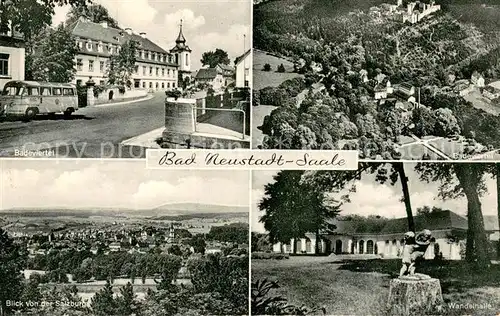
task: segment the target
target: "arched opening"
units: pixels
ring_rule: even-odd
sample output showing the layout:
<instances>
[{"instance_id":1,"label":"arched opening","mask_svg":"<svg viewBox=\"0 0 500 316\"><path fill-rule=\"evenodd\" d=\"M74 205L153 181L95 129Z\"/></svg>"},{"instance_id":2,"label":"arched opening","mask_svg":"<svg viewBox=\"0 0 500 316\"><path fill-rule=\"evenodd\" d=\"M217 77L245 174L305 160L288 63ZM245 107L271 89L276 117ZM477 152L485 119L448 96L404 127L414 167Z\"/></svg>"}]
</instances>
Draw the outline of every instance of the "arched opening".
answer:
<instances>
[{"instance_id":1,"label":"arched opening","mask_svg":"<svg viewBox=\"0 0 500 316\"><path fill-rule=\"evenodd\" d=\"M367 246L367 254L373 254L374 252L374 244L372 240L368 240L367 243L366 248Z\"/></svg>"},{"instance_id":2,"label":"arched opening","mask_svg":"<svg viewBox=\"0 0 500 316\"><path fill-rule=\"evenodd\" d=\"M364 240L360 240L359 242L359 246L358 248L359 252L357 253L362 254L364 253Z\"/></svg>"},{"instance_id":3,"label":"arched opening","mask_svg":"<svg viewBox=\"0 0 500 316\"><path fill-rule=\"evenodd\" d=\"M296 239L296 250L298 253L302 252L302 244L301 239Z\"/></svg>"},{"instance_id":4,"label":"arched opening","mask_svg":"<svg viewBox=\"0 0 500 316\"><path fill-rule=\"evenodd\" d=\"M311 250L312 246L311 248L312 245L311 240L308 238L306 238L306 253L310 253L312 249Z\"/></svg>"},{"instance_id":5,"label":"arched opening","mask_svg":"<svg viewBox=\"0 0 500 316\"><path fill-rule=\"evenodd\" d=\"M394 240L392 242L392 256L397 256L395 257L399 256L399 250L397 246L397 242L398 241Z\"/></svg>"},{"instance_id":6,"label":"arched opening","mask_svg":"<svg viewBox=\"0 0 500 316\"><path fill-rule=\"evenodd\" d=\"M114 95L114 91L112 89L110 92L109 90L109 95L108 96L109 100L113 100Z\"/></svg>"},{"instance_id":7,"label":"arched opening","mask_svg":"<svg viewBox=\"0 0 500 316\"><path fill-rule=\"evenodd\" d=\"M340 240L336 240L335 245L335 254L341 254L342 252L342 241Z\"/></svg>"},{"instance_id":8,"label":"arched opening","mask_svg":"<svg viewBox=\"0 0 500 316\"><path fill-rule=\"evenodd\" d=\"M386 240L385 245L384 255L390 255L390 244L389 240Z\"/></svg>"}]
</instances>

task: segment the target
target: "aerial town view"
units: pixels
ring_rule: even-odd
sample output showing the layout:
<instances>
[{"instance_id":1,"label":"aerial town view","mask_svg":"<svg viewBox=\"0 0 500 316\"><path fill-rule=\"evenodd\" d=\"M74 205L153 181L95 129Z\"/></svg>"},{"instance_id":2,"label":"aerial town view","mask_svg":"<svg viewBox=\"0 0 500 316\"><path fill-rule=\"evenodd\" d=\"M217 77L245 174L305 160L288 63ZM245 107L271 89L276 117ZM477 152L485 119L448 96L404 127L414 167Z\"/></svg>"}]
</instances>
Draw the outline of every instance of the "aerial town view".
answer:
<instances>
[{"instance_id":1,"label":"aerial town view","mask_svg":"<svg viewBox=\"0 0 500 316\"><path fill-rule=\"evenodd\" d=\"M115 163L38 160L4 161L1 175L0 230L0 315L121 315L248 315L249 265L249 173L245 171L147 171L140 161L120 161Z\"/></svg>"},{"instance_id":2,"label":"aerial town view","mask_svg":"<svg viewBox=\"0 0 500 316\"><path fill-rule=\"evenodd\" d=\"M342 0L257 1L254 5L253 62L254 81L252 138L254 148L271 149L356 149L361 159L445 160L494 160L498 158L500 118L500 6L491 1L401 0L346 1Z\"/></svg>"},{"instance_id":3,"label":"aerial town view","mask_svg":"<svg viewBox=\"0 0 500 316\"><path fill-rule=\"evenodd\" d=\"M251 35L250 2L242 1L234 2L206 1L202 3L171 1L150 2L143 0L132 5L128 1L99 0L90 2L85 0L67 1L58 0L36 2L30 10L20 5L11 5L11 1L1 1L0 42L0 157L144 158L146 148L197 147L203 148L216 146L246 148L250 147L250 113L251 63L250 45ZM184 106L190 111L192 124L189 129L180 129L171 126L171 121L180 119L169 115L169 109Z\"/></svg>"}]
</instances>

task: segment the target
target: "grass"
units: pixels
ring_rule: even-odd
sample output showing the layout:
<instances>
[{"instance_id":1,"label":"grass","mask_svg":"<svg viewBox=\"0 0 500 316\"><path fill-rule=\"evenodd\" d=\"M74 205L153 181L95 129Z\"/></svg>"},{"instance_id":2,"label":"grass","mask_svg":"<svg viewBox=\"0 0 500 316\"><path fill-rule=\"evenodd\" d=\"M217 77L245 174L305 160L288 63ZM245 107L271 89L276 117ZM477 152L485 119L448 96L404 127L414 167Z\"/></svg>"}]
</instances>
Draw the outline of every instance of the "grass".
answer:
<instances>
[{"instance_id":1,"label":"grass","mask_svg":"<svg viewBox=\"0 0 500 316\"><path fill-rule=\"evenodd\" d=\"M254 50L253 57L253 65L254 87L255 90L259 90L266 87L275 87L279 85L286 80L301 76L301 75L293 72L293 63L283 58L278 57L259 50ZM281 64L283 64L285 68L285 73L280 73L276 72L277 67ZM271 65L271 71L263 71L263 66L267 63Z\"/></svg>"},{"instance_id":2,"label":"grass","mask_svg":"<svg viewBox=\"0 0 500 316\"><path fill-rule=\"evenodd\" d=\"M396 277L400 267L400 259L384 260L380 259L370 260L352 260L341 262L334 262L328 257L292 257L287 260L252 260L252 280L267 278L271 280L278 280L281 287L272 295L281 295L287 298L290 303L299 306L303 304L311 308L316 307L325 307L328 315L384 315L389 291L389 280ZM417 272L424 273L436 278L440 279L445 304L442 315L493 315L500 310L500 266L494 265L486 271L476 271L472 269L463 261L445 261L439 262L427 261L422 264ZM471 309L472 304L482 304L482 308ZM459 307L452 308L451 304L463 304Z\"/></svg>"},{"instance_id":3,"label":"grass","mask_svg":"<svg viewBox=\"0 0 500 316\"><path fill-rule=\"evenodd\" d=\"M398 151L402 154L402 158L400 159L409 160L418 160L422 159L423 155L427 153L431 158L433 160L439 160L440 158L439 156L429 149L424 146L424 145L417 143L413 144L409 144L399 148Z\"/></svg>"}]
</instances>

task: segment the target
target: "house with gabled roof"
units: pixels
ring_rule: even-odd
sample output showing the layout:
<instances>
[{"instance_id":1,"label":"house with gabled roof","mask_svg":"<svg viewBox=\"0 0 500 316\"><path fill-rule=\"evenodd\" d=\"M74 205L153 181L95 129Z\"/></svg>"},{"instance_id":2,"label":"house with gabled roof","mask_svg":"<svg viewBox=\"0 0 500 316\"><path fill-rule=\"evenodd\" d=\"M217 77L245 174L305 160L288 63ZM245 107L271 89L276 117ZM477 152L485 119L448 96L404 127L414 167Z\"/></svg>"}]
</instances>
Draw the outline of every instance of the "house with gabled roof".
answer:
<instances>
[{"instance_id":1,"label":"house with gabled roof","mask_svg":"<svg viewBox=\"0 0 500 316\"><path fill-rule=\"evenodd\" d=\"M131 28L120 29L111 27L105 22L95 23L81 17L74 24L69 26L79 48L79 52L76 57L77 72L73 83L80 84L85 84L91 77L94 82L99 85L107 84L107 74L110 57L119 53L122 45L131 40L138 42L138 49L136 53L136 66L132 78L132 88L154 90L170 90L178 88L178 72L180 68L180 61L179 56L164 49L149 39L144 32L134 33Z\"/></svg>"},{"instance_id":2,"label":"house with gabled roof","mask_svg":"<svg viewBox=\"0 0 500 316\"><path fill-rule=\"evenodd\" d=\"M252 67L251 54L251 50L249 49L242 55L236 58L235 62L236 72L236 79L235 86L238 88L252 88Z\"/></svg>"},{"instance_id":3,"label":"house with gabled roof","mask_svg":"<svg viewBox=\"0 0 500 316\"><path fill-rule=\"evenodd\" d=\"M337 227L333 232L321 233L318 241L315 234L308 234L303 238L292 240L287 244L278 243L273 245L273 252L280 252L293 253L295 248L296 254L314 255L319 254L367 254L376 255L386 258L396 258L401 256L404 243L404 235L408 230L408 223L406 217L386 220L381 226L373 224L369 226L356 220L340 220L336 219L330 222ZM417 232L428 228L432 233L433 239L424 256L427 259L432 259L437 255L442 255L443 259L454 260L462 260L462 253L465 246L465 241L468 223L466 218L448 210L442 210L414 216L414 220ZM490 241L494 235L498 236L498 221L489 221L487 228L485 220L485 230L490 236ZM318 253L315 252L318 247Z\"/></svg>"},{"instance_id":4,"label":"house with gabled roof","mask_svg":"<svg viewBox=\"0 0 500 316\"><path fill-rule=\"evenodd\" d=\"M203 68L198 71L198 72L195 78L196 85L201 84L205 84L210 86L215 90L221 90L224 85L224 78L222 73L219 69L215 68Z\"/></svg>"}]
</instances>

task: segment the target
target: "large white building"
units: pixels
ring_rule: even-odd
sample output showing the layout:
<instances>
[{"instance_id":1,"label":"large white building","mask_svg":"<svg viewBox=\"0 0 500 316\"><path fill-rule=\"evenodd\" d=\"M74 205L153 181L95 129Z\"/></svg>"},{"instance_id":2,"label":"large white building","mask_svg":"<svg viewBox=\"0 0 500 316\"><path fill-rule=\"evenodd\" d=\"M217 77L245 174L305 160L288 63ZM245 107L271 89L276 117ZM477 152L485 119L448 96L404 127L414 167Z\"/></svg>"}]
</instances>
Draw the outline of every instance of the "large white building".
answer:
<instances>
[{"instance_id":1,"label":"large white building","mask_svg":"<svg viewBox=\"0 0 500 316\"><path fill-rule=\"evenodd\" d=\"M0 34L0 90L8 81L15 80L25 80L25 51L23 37L20 33L10 31L6 33Z\"/></svg>"},{"instance_id":2,"label":"large white building","mask_svg":"<svg viewBox=\"0 0 500 316\"><path fill-rule=\"evenodd\" d=\"M136 68L132 76L133 83L132 88L138 88L152 90L171 90L178 87L178 73L181 62L185 62L181 57L165 50L147 38L145 33L136 34L130 28L118 29L110 27L105 22L97 23L81 18L71 28L80 50L76 57L77 72L73 82L77 84L84 84L91 78L97 85L103 85L107 83L107 69L110 57L119 52L121 45L130 40L135 40L139 45L136 55ZM186 41L182 35L181 40ZM183 34L181 29L179 36Z\"/></svg>"},{"instance_id":3,"label":"large white building","mask_svg":"<svg viewBox=\"0 0 500 316\"><path fill-rule=\"evenodd\" d=\"M236 58L235 62L236 72L236 78L235 87L240 88L252 88L252 69L251 50L247 50L244 54Z\"/></svg>"},{"instance_id":4,"label":"large white building","mask_svg":"<svg viewBox=\"0 0 500 316\"><path fill-rule=\"evenodd\" d=\"M385 258L396 258L401 257L404 244L404 235L407 230L407 218L402 218L388 220L382 227L367 227L355 221L333 221L337 228L332 234L320 234L319 241L314 234L307 234L304 238L292 240L287 244L278 243L273 245L273 252L293 253L295 247L295 253L308 255L325 254L367 254L378 255ZM453 260L460 260L465 246L465 238L468 226L467 219L450 211L440 211L419 215L414 217L415 224L418 231L425 229L431 230L433 239L424 256L427 259L432 259L440 253L444 259ZM490 236L490 240L498 240L498 221L493 218L485 219L485 230Z\"/></svg>"}]
</instances>

